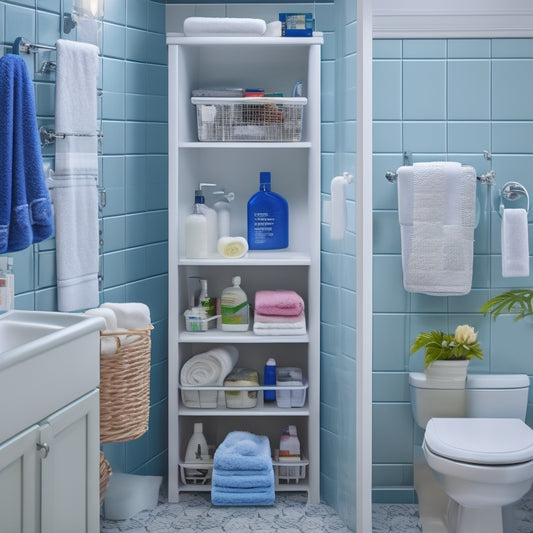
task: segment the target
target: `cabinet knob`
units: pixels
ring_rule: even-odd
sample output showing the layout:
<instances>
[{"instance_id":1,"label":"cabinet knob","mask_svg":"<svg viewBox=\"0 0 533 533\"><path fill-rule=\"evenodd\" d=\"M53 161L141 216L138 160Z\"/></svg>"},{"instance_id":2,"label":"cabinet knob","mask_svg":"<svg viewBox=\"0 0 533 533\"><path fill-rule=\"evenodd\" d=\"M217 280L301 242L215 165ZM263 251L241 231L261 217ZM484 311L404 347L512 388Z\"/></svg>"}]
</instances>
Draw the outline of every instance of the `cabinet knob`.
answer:
<instances>
[{"instance_id":1,"label":"cabinet knob","mask_svg":"<svg viewBox=\"0 0 533 533\"><path fill-rule=\"evenodd\" d=\"M36 443L36 447L39 451L41 456L41 458L45 459L48 455L50 450L50 446L46 443Z\"/></svg>"}]
</instances>

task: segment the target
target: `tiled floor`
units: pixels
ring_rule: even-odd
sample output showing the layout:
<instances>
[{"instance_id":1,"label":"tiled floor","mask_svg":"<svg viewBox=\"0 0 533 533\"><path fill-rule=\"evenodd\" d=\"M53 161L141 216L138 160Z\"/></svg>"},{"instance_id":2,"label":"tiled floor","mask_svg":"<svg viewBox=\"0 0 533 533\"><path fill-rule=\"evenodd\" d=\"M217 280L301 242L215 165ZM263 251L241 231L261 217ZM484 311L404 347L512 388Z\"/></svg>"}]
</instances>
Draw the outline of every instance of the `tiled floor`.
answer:
<instances>
[{"instance_id":1,"label":"tiled floor","mask_svg":"<svg viewBox=\"0 0 533 533\"><path fill-rule=\"evenodd\" d=\"M183 494L180 503L171 504L166 501L166 496L162 493L159 505L154 510L140 512L129 520L117 521L101 520L101 533L117 533L121 532L136 533L236 533L252 531L256 533L349 533L350 531L331 507L323 503L306 505L306 495L302 493L277 494L275 505L270 507L216 507L211 505L209 493L191 494ZM373 508L373 533L420 533L417 505L391 504L375 504ZM533 490L526 497L515 505L515 523L512 533L533 533Z\"/></svg>"}]
</instances>

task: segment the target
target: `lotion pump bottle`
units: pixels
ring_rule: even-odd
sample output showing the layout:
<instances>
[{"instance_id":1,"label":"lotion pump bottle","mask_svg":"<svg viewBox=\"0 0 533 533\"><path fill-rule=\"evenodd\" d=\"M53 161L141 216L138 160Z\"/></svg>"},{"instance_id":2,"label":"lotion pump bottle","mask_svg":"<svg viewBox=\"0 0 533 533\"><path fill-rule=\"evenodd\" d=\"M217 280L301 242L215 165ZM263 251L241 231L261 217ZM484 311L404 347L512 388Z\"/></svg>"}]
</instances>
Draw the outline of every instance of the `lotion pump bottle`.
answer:
<instances>
[{"instance_id":1,"label":"lotion pump bottle","mask_svg":"<svg viewBox=\"0 0 533 533\"><path fill-rule=\"evenodd\" d=\"M209 459L208 447L207 442L203 433L203 423L194 423L194 431L187 445L185 457L185 462L190 463L198 462L200 461Z\"/></svg>"},{"instance_id":2,"label":"lotion pump bottle","mask_svg":"<svg viewBox=\"0 0 533 533\"><path fill-rule=\"evenodd\" d=\"M259 191L248 200L247 211L248 240L249 250L259 250L282 249L288 247L289 212L287 200L280 195L271 191L271 172L260 172L260 186Z\"/></svg>"},{"instance_id":3,"label":"lotion pump bottle","mask_svg":"<svg viewBox=\"0 0 533 533\"><path fill-rule=\"evenodd\" d=\"M233 286L223 290L221 297L221 326L223 331L247 331L249 328L249 306L247 297L244 291L240 288L241 278L239 275L232 278Z\"/></svg>"},{"instance_id":4,"label":"lotion pump bottle","mask_svg":"<svg viewBox=\"0 0 533 533\"><path fill-rule=\"evenodd\" d=\"M215 187L217 184L207 183L200 183L199 186L200 195L203 197L203 201L200 207L200 212L207 218L207 244L208 254L213 254L217 253L218 229L217 216L217 212L206 204L205 199L206 196L203 188L210 187Z\"/></svg>"},{"instance_id":5,"label":"lotion pump bottle","mask_svg":"<svg viewBox=\"0 0 533 533\"><path fill-rule=\"evenodd\" d=\"M205 202L200 190L195 190L195 202L193 206L193 213L187 216L185 223L185 254L187 258L207 258L208 254L208 243L207 220L206 216L201 211L200 206Z\"/></svg>"}]
</instances>

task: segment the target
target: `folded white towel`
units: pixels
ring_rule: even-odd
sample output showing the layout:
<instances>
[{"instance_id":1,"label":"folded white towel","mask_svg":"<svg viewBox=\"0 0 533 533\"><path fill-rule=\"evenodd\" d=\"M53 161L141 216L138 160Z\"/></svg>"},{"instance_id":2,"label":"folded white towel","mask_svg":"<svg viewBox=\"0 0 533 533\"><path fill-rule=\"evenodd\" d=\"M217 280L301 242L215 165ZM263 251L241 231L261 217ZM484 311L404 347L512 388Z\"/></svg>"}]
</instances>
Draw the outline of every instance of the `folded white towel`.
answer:
<instances>
[{"instance_id":1,"label":"folded white towel","mask_svg":"<svg viewBox=\"0 0 533 533\"><path fill-rule=\"evenodd\" d=\"M527 213L525 209L519 208L513 209L504 209L502 215L501 239L502 261L502 276L506 278L509 277L529 277L529 247L528 228Z\"/></svg>"},{"instance_id":2,"label":"folded white towel","mask_svg":"<svg viewBox=\"0 0 533 533\"><path fill-rule=\"evenodd\" d=\"M233 345L227 345L223 347L212 348L211 350L192 356L182 367L180 373L180 381L182 386L222 386L226 377L236 365L238 360L238 351ZM215 391L211 394L207 391L200 391L200 394L204 394L204 400L201 404L205 407L209 406L205 400L206 395L210 395L212 403L211 407L217 407L217 396L219 405L225 405L224 391ZM182 390L182 400L190 407L199 406L197 391L186 391Z\"/></svg>"},{"instance_id":3,"label":"folded white towel","mask_svg":"<svg viewBox=\"0 0 533 533\"><path fill-rule=\"evenodd\" d=\"M289 328L256 328L254 323L253 333L257 335L278 336L286 336L305 335L307 332L305 326L303 327L291 329Z\"/></svg>"},{"instance_id":4,"label":"folded white towel","mask_svg":"<svg viewBox=\"0 0 533 533\"><path fill-rule=\"evenodd\" d=\"M267 27L265 21L261 19L243 18L204 17L203 17L190 17L184 20L184 34L187 36L259 36L264 34Z\"/></svg>"},{"instance_id":5,"label":"folded white towel","mask_svg":"<svg viewBox=\"0 0 533 533\"><path fill-rule=\"evenodd\" d=\"M463 166L455 162L432 162L428 163L418 163L411 167L399 167L398 172L398 206L401 231L403 277L405 291L444 296L466 294L471 290L473 259L473 237L475 222L476 184L476 173L473 167Z\"/></svg>"},{"instance_id":6,"label":"folded white towel","mask_svg":"<svg viewBox=\"0 0 533 533\"><path fill-rule=\"evenodd\" d=\"M117 320L115 312L109 308L100 307L96 308L89 309L84 313L91 316L103 317L106 323L106 327L105 330L110 331L116 331L117 327Z\"/></svg>"},{"instance_id":7,"label":"folded white towel","mask_svg":"<svg viewBox=\"0 0 533 533\"><path fill-rule=\"evenodd\" d=\"M105 302L100 307L113 310L117 319L117 325L119 328L123 328L131 330L139 330L148 328L151 323L149 307L143 303L138 302L118 303Z\"/></svg>"}]
</instances>

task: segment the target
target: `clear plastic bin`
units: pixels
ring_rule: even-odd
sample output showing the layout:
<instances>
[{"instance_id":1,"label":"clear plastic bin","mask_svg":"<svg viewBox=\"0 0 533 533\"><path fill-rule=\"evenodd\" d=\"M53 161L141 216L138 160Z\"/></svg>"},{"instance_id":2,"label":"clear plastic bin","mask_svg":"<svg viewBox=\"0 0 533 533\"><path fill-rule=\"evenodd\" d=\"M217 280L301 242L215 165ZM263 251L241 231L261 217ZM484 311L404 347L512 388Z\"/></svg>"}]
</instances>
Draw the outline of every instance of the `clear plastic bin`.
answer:
<instances>
[{"instance_id":1,"label":"clear plastic bin","mask_svg":"<svg viewBox=\"0 0 533 533\"><path fill-rule=\"evenodd\" d=\"M303 109L307 102L307 98L299 97L284 98L252 97L218 98L194 97L190 100L196 107L197 115L198 137L199 141L258 141L297 142L301 140L302 132Z\"/></svg>"},{"instance_id":2,"label":"clear plastic bin","mask_svg":"<svg viewBox=\"0 0 533 533\"><path fill-rule=\"evenodd\" d=\"M276 386L281 388L276 389L276 402L278 407L282 408L303 407L306 399L306 392L308 385L307 381L302 376L302 369L295 367L278 367L276 374Z\"/></svg>"}]
</instances>

